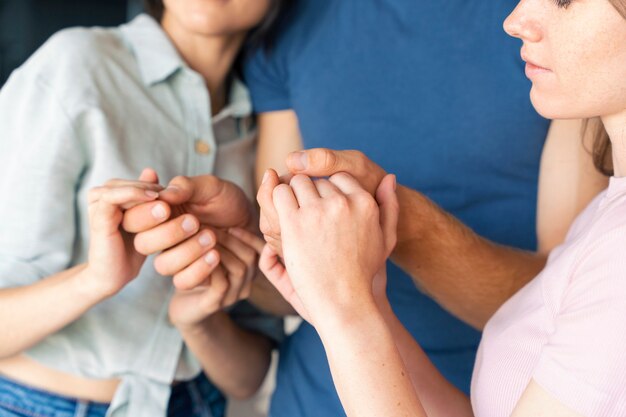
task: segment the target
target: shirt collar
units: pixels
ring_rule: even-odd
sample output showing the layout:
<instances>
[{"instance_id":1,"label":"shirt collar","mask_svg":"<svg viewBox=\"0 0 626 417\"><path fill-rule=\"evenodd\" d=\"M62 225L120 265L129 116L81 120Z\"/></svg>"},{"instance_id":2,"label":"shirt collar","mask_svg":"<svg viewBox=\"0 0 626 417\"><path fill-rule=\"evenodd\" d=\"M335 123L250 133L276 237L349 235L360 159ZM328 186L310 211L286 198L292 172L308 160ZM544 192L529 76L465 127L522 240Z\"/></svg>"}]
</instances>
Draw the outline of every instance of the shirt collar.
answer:
<instances>
[{"instance_id":1,"label":"shirt collar","mask_svg":"<svg viewBox=\"0 0 626 417\"><path fill-rule=\"evenodd\" d=\"M224 109L218 114L214 116L214 122L217 122L223 118L228 117L242 118L251 115L252 111L252 105L250 95L247 88L239 79L235 78L231 86L228 103Z\"/></svg>"},{"instance_id":2,"label":"shirt collar","mask_svg":"<svg viewBox=\"0 0 626 417\"><path fill-rule=\"evenodd\" d=\"M122 34L129 43L137 60L140 72L143 80L145 84L150 85L163 81L179 69L186 65L174 46L160 26L154 19L145 14L141 14L128 23L121 26Z\"/></svg>"},{"instance_id":3,"label":"shirt collar","mask_svg":"<svg viewBox=\"0 0 626 417\"><path fill-rule=\"evenodd\" d=\"M120 28L123 35L129 43L136 57L142 78L146 85L152 85L163 81L180 69L186 67L186 64L159 24L151 17L145 14L141 14ZM251 99L247 87L238 79L234 79L230 91L229 99L225 108L213 118L216 122L226 117L246 117L252 113Z\"/></svg>"}]
</instances>

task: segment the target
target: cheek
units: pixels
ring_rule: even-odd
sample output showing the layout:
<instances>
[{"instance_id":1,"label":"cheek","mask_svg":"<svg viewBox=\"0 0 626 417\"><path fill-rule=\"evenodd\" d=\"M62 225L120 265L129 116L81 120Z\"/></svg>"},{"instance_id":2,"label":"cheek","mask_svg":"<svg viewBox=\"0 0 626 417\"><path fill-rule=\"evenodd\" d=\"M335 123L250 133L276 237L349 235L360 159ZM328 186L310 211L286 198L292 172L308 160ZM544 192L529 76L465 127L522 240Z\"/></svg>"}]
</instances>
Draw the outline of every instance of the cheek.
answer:
<instances>
[{"instance_id":1,"label":"cheek","mask_svg":"<svg viewBox=\"0 0 626 417\"><path fill-rule=\"evenodd\" d=\"M590 27L590 33L567 32L567 36L559 38L558 34L553 33L550 42L552 48L551 63L554 74L535 81L531 91L531 99L538 112L547 118L585 118L606 115L626 109L626 30L623 35L617 30L594 30Z\"/></svg>"},{"instance_id":2,"label":"cheek","mask_svg":"<svg viewBox=\"0 0 626 417\"><path fill-rule=\"evenodd\" d=\"M240 27L244 29L250 29L253 27L258 25L268 13L270 8L271 2L270 0L240 0L237 5L234 15L237 19Z\"/></svg>"}]
</instances>

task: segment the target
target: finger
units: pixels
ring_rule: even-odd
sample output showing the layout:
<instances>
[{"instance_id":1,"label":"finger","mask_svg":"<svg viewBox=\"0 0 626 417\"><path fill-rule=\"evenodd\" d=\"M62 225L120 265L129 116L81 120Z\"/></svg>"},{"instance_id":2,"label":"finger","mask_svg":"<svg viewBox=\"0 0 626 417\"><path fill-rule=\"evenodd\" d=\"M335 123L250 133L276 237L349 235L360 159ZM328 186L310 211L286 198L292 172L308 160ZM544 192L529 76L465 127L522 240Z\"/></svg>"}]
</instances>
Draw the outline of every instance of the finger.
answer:
<instances>
[{"instance_id":1,"label":"finger","mask_svg":"<svg viewBox=\"0 0 626 417\"><path fill-rule=\"evenodd\" d=\"M321 198L312 180L308 176L302 175L295 175L291 180L289 184L290 185L297 200L299 206L308 205L317 201Z\"/></svg>"},{"instance_id":2,"label":"finger","mask_svg":"<svg viewBox=\"0 0 626 417\"><path fill-rule=\"evenodd\" d=\"M221 264L226 271L229 282L229 288L224 297L222 305L226 306L230 306L239 300L240 294L243 289L244 284L248 281L247 277L248 273L248 267L240 259L227 249L220 247L219 250L220 254Z\"/></svg>"},{"instance_id":3,"label":"finger","mask_svg":"<svg viewBox=\"0 0 626 417\"><path fill-rule=\"evenodd\" d=\"M283 258L282 241L282 240L272 237L274 236L264 235L264 239L267 244L270 245L273 250L277 253L280 258Z\"/></svg>"},{"instance_id":4,"label":"finger","mask_svg":"<svg viewBox=\"0 0 626 417\"><path fill-rule=\"evenodd\" d=\"M160 198L169 203L175 205L179 205L185 203L193 203L207 201L220 193L224 186L224 181L212 175L193 176L192 177L178 176L171 180L167 187L160 194Z\"/></svg>"},{"instance_id":5,"label":"finger","mask_svg":"<svg viewBox=\"0 0 626 417\"><path fill-rule=\"evenodd\" d=\"M106 187L97 187L90 190L88 196L89 205L102 200L108 204L120 206L125 204L146 202L154 200L158 197L158 193L151 190L139 187L132 185L134 186Z\"/></svg>"},{"instance_id":6,"label":"finger","mask_svg":"<svg viewBox=\"0 0 626 417\"><path fill-rule=\"evenodd\" d=\"M160 191L164 188L159 184L154 183L141 180L114 179L110 179L104 184L104 188L114 188L128 186L133 186L144 189L156 191Z\"/></svg>"},{"instance_id":7,"label":"finger","mask_svg":"<svg viewBox=\"0 0 626 417\"><path fill-rule=\"evenodd\" d=\"M145 168L140 175L139 178L140 181L144 181L150 183L158 184L159 180L158 175L154 169L150 168Z\"/></svg>"},{"instance_id":8,"label":"finger","mask_svg":"<svg viewBox=\"0 0 626 417\"><path fill-rule=\"evenodd\" d=\"M355 178L349 174L343 172L332 175L328 180L335 185L342 193L347 195L360 193L367 192Z\"/></svg>"},{"instance_id":9,"label":"finger","mask_svg":"<svg viewBox=\"0 0 626 417\"><path fill-rule=\"evenodd\" d=\"M287 156L286 165L290 172L295 174L300 173L312 176L320 177L329 176L342 171L349 172L353 172L358 166L356 154L345 151L340 151L323 148L315 148L291 153Z\"/></svg>"},{"instance_id":10,"label":"finger","mask_svg":"<svg viewBox=\"0 0 626 417\"><path fill-rule=\"evenodd\" d=\"M122 225L125 230L130 233L137 233L144 232L161 224L165 221L170 218L171 213L171 209L170 205L162 201L156 201L135 206L130 208L124 213L124 217Z\"/></svg>"},{"instance_id":11,"label":"finger","mask_svg":"<svg viewBox=\"0 0 626 417\"><path fill-rule=\"evenodd\" d=\"M216 243L216 237L213 231L205 229L176 246L161 253L154 260L154 265L157 272L162 275L169 276L173 276L187 267L214 247Z\"/></svg>"},{"instance_id":12,"label":"finger","mask_svg":"<svg viewBox=\"0 0 626 417\"><path fill-rule=\"evenodd\" d=\"M217 268L220 260L220 255L217 250L213 249L206 254L195 261L186 268L174 275L173 280L174 286L180 290L190 290L201 285L212 285L214 280L207 281L208 278L220 273L221 268Z\"/></svg>"},{"instance_id":13,"label":"finger","mask_svg":"<svg viewBox=\"0 0 626 417\"><path fill-rule=\"evenodd\" d=\"M397 238L397 229L399 210L399 205L396 192L396 176L389 173L381 182L376 192L376 199L379 205L380 211L380 222L383 234L387 255L391 254L396 244Z\"/></svg>"},{"instance_id":14,"label":"finger","mask_svg":"<svg viewBox=\"0 0 626 417\"><path fill-rule=\"evenodd\" d=\"M319 194L323 198L331 197L330 196L340 192L339 190L333 183L326 179L318 179L314 181L314 185L315 185Z\"/></svg>"},{"instance_id":15,"label":"finger","mask_svg":"<svg viewBox=\"0 0 626 417\"><path fill-rule=\"evenodd\" d=\"M135 247L138 252L147 255L153 254L172 247L182 242L197 233L199 229L199 221L192 215L186 214L164 223L154 228L138 234L135 237Z\"/></svg>"},{"instance_id":16,"label":"finger","mask_svg":"<svg viewBox=\"0 0 626 417\"><path fill-rule=\"evenodd\" d=\"M322 148L309 149L309 150L294 152L288 155L286 164L290 172L297 174L304 174L313 177L328 177L339 172L346 172L358 179L372 195L376 188L386 173L381 167L366 157L362 152L354 150L349 150L339 151Z\"/></svg>"},{"instance_id":17,"label":"finger","mask_svg":"<svg viewBox=\"0 0 626 417\"><path fill-rule=\"evenodd\" d=\"M283 264L279 261L278 255L270 245L266 245L261 254L259 262L259 267L263 273L272 284L281 294L284 298L288 300L286 294L292 294L294 290L285 268Z\"/></svg>"},{"instance_id":18,"label":"finger","mask_svg":"<svg viewBox=\"0 0 626 417\"><path fill-rule=\"evenodd\" d=\"M188 201L193 193L193 184L189 177L181 176L177 176L170 181L165 189L160 192L159 195L160 199L172 205L179 205L188 202Z\"/></svg>"},{"instance_id":19,"label":"finger","mask_svg":"<svg viewBox=\"0 0 626 417\"><path fill-rule=\"evenodd\" d=\"M259 255L263 249L265 245L265 241L257 235L246 230L241 228L229 228L228 233L255 250ZM224 243L225 246L230 248L228 243Z\"/></svg>"},{"instance_id":20,"label":"finger","mask_svg":"<svg viewBox=\"0 0 626 417\"><path fill-rule=\"evenodd\" d=\"M216 300L220 300L217 303L217 308L220 309L224 306L224 299L229 289L230 284L226 276L226 273L220 265L218 266L209 278L209 282L208 286L204 286L205 290L199 306L198 306L201 310L207 313L212 313L216 311Z\"/></svg>"},{"instance_id":21,"label":"finger","mask_svg":"<svg viewBox=\"0 0 626 417\"><path fill-rule=\"evenodd\" d=\"M299 296L297 294L290 278L284 266L280 261L275 251L269 246L268 244L262 252L259 264L262 271L268 280L276 289L285 300L294 307L295 310L304 317L308 316Z\"/></svg>"},{"instance_id":22,"label":"finger","mask_svg":"<svg viewBox=\"0 0 626 417\"><path fill-rule=\"evenodd\" d=\"M298 210L299 207L298 202L291 187L285 184L280 184L273 190L273 199L279 221L282 218L288 217L292 213Z\"/></svg>"},{"instance_id":23,"label":"finger","mask_svg":"<svg viewBox=\"0 0 626 417\"><path fill-rule=\"evenodd\" d=\"M273 200L273 189L281 183L275 170L269 169L265 173L257 194L257 201L261 209L261 228L264 233L274 234L278 234L280 229L278 221L278 217Z\"/></svg>"},{"instance_id":24,"label":"finger","mask_svg":"<svg viewBox=\"0 0 626 417\"><path fill-rule=\"evenodd\" d=\"M250 267L254 267L257 262L257 257L259 253L255 248L249 245L228 232L220 232L218 235L219 244L227 249L231 252L247 266ZM258 237L254 236L257 240L256 244L259 246L264 246L264 241Z\"/></svg>"}]
</instances>

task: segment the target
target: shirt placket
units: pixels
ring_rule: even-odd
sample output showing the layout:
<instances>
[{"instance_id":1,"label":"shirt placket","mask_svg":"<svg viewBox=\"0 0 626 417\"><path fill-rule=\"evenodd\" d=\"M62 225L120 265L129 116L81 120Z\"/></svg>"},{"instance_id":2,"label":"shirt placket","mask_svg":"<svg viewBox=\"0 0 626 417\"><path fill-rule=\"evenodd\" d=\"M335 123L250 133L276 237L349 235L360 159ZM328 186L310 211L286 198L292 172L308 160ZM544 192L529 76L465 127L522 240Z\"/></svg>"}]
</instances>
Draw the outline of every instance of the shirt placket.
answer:
<instances>
[{"instance_id":1,"label":"shirt placket","mask_svg":"<svg viewBox=\"0 0 626 417\"><path fill-rule=\"evenodd\" d=\"M186 112L186 124L188 139L188 161L186 169L186 175L190 176L208 174L213 173L217 148L217 146L211 120L211 105L209 93L203 80L198 74L188 71L186 72L186 90L184 93Z\"/></svg>"}]
</instances>

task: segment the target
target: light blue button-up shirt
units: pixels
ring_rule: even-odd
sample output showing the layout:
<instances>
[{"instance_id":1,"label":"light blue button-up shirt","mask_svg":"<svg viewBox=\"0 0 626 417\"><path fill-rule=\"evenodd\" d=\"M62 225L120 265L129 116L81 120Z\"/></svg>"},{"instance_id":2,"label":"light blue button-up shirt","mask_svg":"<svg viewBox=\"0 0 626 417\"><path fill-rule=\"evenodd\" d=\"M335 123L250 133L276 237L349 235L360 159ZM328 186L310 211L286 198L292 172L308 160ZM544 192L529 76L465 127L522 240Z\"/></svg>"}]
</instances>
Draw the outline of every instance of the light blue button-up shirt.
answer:
<instances>
[{"instance_id":1,"label":"light blue button-up shirt","mask_svg":"<svg viewBox=\"0 0 626 417\"><path fill-rule=\"evenodd\" d=\"M251 107L247 92L241 83L235 82L226 108L213 118L209 93L201 76L186 65L158 24L142 14L129 24L117 28L69 29L56 34L19 69L14 72L0 94L0 195L4 195L0 210L0 287L27 285L87 260L88 246L87 191L111 178L136 178L145 166L156 168L163 183L178 175L214 174L237 183L251 196L254 190L252 173L255 135L250 119ZM76 321L32 348L26 354L49 367L90 378L121 378L122 382L109 409L108 416L154 417L165 416L172 380L201 372L198 363L186 352L179 332L169 324L167 313L172 290L171 280L157 275L149 258L139 276L117 295L95 306ZM251 326L280 337L281 321L247 314Z\"/></svg>"}]
</instances>

